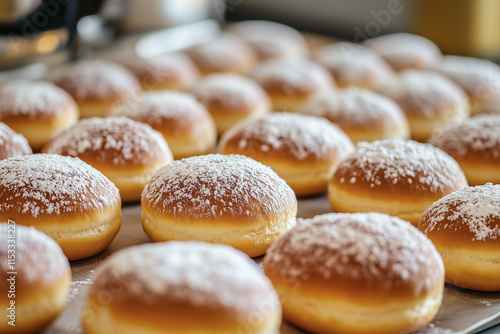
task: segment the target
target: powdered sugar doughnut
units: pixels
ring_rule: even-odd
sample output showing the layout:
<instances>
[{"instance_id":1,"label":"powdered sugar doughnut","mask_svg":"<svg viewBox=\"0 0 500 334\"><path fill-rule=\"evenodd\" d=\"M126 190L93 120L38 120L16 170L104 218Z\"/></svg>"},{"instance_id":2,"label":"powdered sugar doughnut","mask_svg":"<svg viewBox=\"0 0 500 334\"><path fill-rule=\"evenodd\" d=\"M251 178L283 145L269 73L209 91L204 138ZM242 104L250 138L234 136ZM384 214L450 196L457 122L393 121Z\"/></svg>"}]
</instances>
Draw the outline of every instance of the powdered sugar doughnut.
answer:
<instances>
[{"instance_id":1,"label":"powdered sugar doughnut","mask_svg":"<svg viewBox=\"0 0 500 334\"><path fill-rule=\"evenodd\" d=\"M128 59L121 64L133 73L140 82L144 90L184 90L190 88L199 78L199 73L195 65L187 55L180 53L172 53L150 58L138 58Z\"/></svg>"},{"instance_id":2,"label":"powdered sugar doughnut","mask_svg":"<svg viewBox=\"0 0 500 334\"><path fill-rule=\"evenodd\" d=\"M68 262L61 249L56 242L45 234L37 230L6 221L0 224L0 268L3 278L0 282L0 303L2 307L0 313L3 319L0 325L0 332L5 333L38 333L48 326L63 310L66 305L71 277L71 270Z\"/></svg>"},{"instance_id":3,"label":"powdered sugar doughnut","mask_svg":"<svg viewBox=\"0 0 500 334\"><path fill-rule=\"evenodd\" d=\"M210 154L212 155L197 156L174 161L157 172L146 187L142 196L142 224L146 233L152 241L181 240L197 240L230 245L243 251L253 257L263 254L275 239L294 224L297 210L297 201L293 190L271 169L252 159L241 155L230 155Z\"/></svg>"},{"instance_id":4,"label":"powdered sugar doughnut","mask_svg":"<svg viewBox=\"0 0 500 334\"><path fill-rule=\"evenodd\" d=\"M362 142L357 144L357 150L341 162L333 174L329 184L328 194L331 204L335 211L346 212L383 212L409 221L416 225L422 214L433 202L454 191L464 188L467 184L466 178L456 161L443 151L428 144L392 139L387 139L370 143Z\"/></svg>"},{"instance_id":5,"label":"powdered sugar doughnut","mask_svg":"<svg viewBox=\"0 0 500 334\"><path fill-rule=\"evenodd\" d=\"M6 124L15 131L22 134L28 141L33 150L39 151L42 147L56 132L65 127L73 124L78 120L79 114L78 109L74 101L69 94L60 88L48 82L11 82L0 86L0 121Z\"/></svg>"},{"instance_id":6,"label":"powdered sugar doughnut","mask_svg":"<svg viewBox=\"0 0 500 334\"><path fill-rule=\"evenodd\" d=\"M405 33L394 33L377 37L367 40L364 44L372 49L389 63L395 70L400 71L407 69L428 69L434 67L441 59L442 55L437 45L428 39L421 36Z\"/></svg>"},{"instance_id":7,"label":"powdered sugar doughnut","mask_svg":"<svg viewBox=\"0 0 500 334\"><path fill-rule=\"evenodd\" d=\"M394 74L389 65L380 57L368 48L348 42L341 42L324 46L315 52L314 59L329 71L337 85L341 87L354 86L369 88L384 81Z\"/></svg>"},{"instance_id":8,"label":"powdered sugar doughnut","mask_svg":"<svg viewBox=\"0 0 500 334\"><path fill-rule=\"evenodd\" d=\"M487 184L480 186L468 187L450 194L431 205L424 213L417 227L430 238L442 256L446 270L446 281L451 284L465 288L484 291L500 291L500 264L498 260L500 253L500 185Z\"/></svg>"},{"instance_id":9,"label":"powdered sugar doughnut","mask_svg":"<svg viewBox=\"0 0 500 334\"><path fill-rule=\"evenodd\" d=\"M78 105L80 112L80 117L85 118L98 116L103 117L108 115L110 109L116 102L140 89L140 84L133 74L120 65L106 61L100 60L82 60L77 62L56 68L49 77L48 79L68 92L74 99Z\"/></svg>"},{"instance_id":10,"label":"powdered sugar doughnut","mask_svg":"<svg viewBox=\"0 0 500 334\"><path fill-rule=\"evenodd\" d=\"M273 113L260 118L241 123L232 128L221 137L218 150L224 154L242 154L248 156L269 166L288 183L298 196L312 195L326 192L329 178L336 165L347 155L352 152L354 148L348 137L336 126L321 118L310 116L288 113Z\"/></svg>"},{"instance_id":11,"label":"powdered sugar doughnut","mask_svg":"<svg viewBox=\"0 0 500 334\"><path fill-rule=\"evenodd\" d=\"M420 141L426 141L432 134L437 129L445 124L462 121L469 116L469 104L466 96L460 88L448 79L440 75L429 72L406 71L401 74L388 80L376 87L376 91L394 100L401 108L409 121L412 139Z\"/></svg>"},{"instance_id":12,"label":"powdered sugar doughnut","mask_svg":"<svg viewBox=\"0 0 500 334\"><path fill-rule=\"evenodd\" d=\"M300 32L288 26L275 22L259 20L249 20L236 23L229 26L228 30L244 40L252 46L261 60L272 58L291 57L302 57L307 55L308 49L306 41Z\"/></svg>"},{"instance_id":13,"label":"powdered sugar doughnut","mask_svg":"<svg viewBox=\"0 0 500 334\"><path fill-rule=\"evenodd\" d=\"M254 334L277 333L281 322L281 309L277 295L269 281L252 260L242 253L228 246L207 244L198 242L168 242L130 247L112 255L96 270L94 282L88 293L82 319L84 329L88 334L120 333L124 334L141 333L250 333Z\"/></svg>"},{"instance_id":14,"label":"powdered sugar doughnut","mask_svg":"<svg viewBox=\"0 0 500 334\"><path fill-rule=\"evenodd\" d=\"M483 184L487 182L500 183L500 115L492 115L488 116L480 116L474 117L465 122L458 124L453 124L440 129L429 139L429 143L445 151L457 161L467 177L469 184L474 185Z\"/></svg>"},{"instance_id":15,"label":"powdered sugar doughnut","mask_svg":"<svg viewBox=\"0 0 500 334\"><path fill-rule=\"evenodd\" d=\"M300 110L301 113L324 117L341 128L350 138L355 143L362 141L373 141L379 139L408 139L410 135L409 125L405 114L395 102L388 98L370 91L351 87L347 89L336 91L332 91L316 95L309 99Z\"/></svg>"},{"instance_id":16,"label":"powdered sugar doughnut","mask_svg":"<svg viewBox=\"0 0 500 334\"><path fill-rule=\"evenodd\" d=\"M139 201L144 187L159 168L172 161L172 154L165 140L160 133L152 129L149 125L132 120L125 117L117 117L99 118L83 119L73 126L57 134L43 149L43 153L52 153L77 157L88 163L106 175L119 189L122 201Z\"/></svg>"},{"instance_id":17,"label":"powdered sugar doughnut","mask_svg":"<svg viewBox=\"0 0 500 334\"><path fill-rule=\"evenodd\" d=\"M196 46L188 50L187 52L202 74L206 75L213 73L230 72L240 74L246 74L255 66L257 59L253 49L242 40L230 34L224 34L214 40L204 44Z\"/></svg>"},{"instance_id":18,"label":"powdered sugar doughnut","mask_svg":"<svg viewBox=\"0 0 500 334\"><path fill-rule=\"evenodd\" d=\"M105 249L111 242L119 231L121 224L121 203L118 190L103 174L79 159L51 154L36 154L0 160L0 221L6 221L10 219L20 225L33 226L50 236L58 243L69 260L75 260L91 256Z\"/></svg>"},{"instance_id":19,"label":"powdered sugar doughnut","mask_svg":"<svg viewBox=\"0 0 500 334\"><path fill-rule=\"evenodd\" d=\"M194 97L188 94L168 91L150 92L139 94L116 105L110 113L114 116L125 116L137 121L149 124L154 129L160 132L167 142L172 152L175 159L178 159L194 155L207 154L213 151L217 138L216 126L210 114L203 105L198 102Z\"/></svg>"},{"instance_id":20,"label":"powdered sugar doughnut","mask_svg":"<svg viewBox=\"0 0 500 334\"><path fill-rule=\"evenodd\" d=\"M465 91L469 99L472 114L479 112L483 106L495 96L500 94L500 67L496 64L488 60L470 57L452 56L444 56L439 64L434 69L453 81Z\"/></svg>"},{"instance_id":21,"label":"powdered sugar doughnut","mask_svg":"<svg viewBox=\"0 0 500 334\"><path fill-rule=\"evenodd\" d=\"M31 148L28 142L24 136L15 132L9 127L3 123L0 122L0 160L12 157L16 157L31 154L33 153Z\"/></svg>"},{"instance_id":22,"label":"powdered sugar doughnut","mask_svg":"<svg viewBox=\"0 0 500 334\"><path fill-rule=\"evenodd\" d=\"M263 88L267 93L271 99L274 111L296 111L308 98L314 94L328 90L335 86L328 71L320 65L306 59L298 58L272 59L261 64L255 68L251 75Z\"/></svg>"},{"instance_id":23,"label":"powdered sugar doughnut","mask_svg":"<svg viewBox=\"0 0 500 334\"><path fill-rule=\"evenodd\" d=\"M311 219L299 220L296 226L279 238L269 249L264 259L264 271L273 283L281 299L285 319L309 331L316 333L411 333L425 326L436 314L442 301L444 282L444 269L442 260L432 243L412 225L395 217L377 213L327 214L317 216Z\"/></svg>"},{"instance_id":24,"label":"powdered sugar doughnut","mask_svg":"<svg viewBox=\"0 0 500 334\"><path fill-rule=\"evenodd\" d=\"M267 113L270 109L270 102L265 92L257 83L250 79L236 74L213 74L208 76L197 84L191 92L207 109L212 116L216 124L219 136L237 123L245 119L256 117Z\"/></svg>"}]
</instances>

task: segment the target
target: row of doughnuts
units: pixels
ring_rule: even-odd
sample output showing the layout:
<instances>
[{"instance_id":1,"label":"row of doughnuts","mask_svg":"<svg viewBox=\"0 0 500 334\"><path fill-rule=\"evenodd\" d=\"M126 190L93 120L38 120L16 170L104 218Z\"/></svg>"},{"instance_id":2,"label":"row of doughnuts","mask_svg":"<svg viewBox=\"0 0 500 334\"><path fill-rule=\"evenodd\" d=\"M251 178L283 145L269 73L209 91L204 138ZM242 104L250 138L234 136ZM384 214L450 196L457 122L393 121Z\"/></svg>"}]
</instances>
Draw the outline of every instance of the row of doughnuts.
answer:
<instances>
[{"instance_id":1,"label":"row of doughnuts","mask_svg":"<svg viewBox=\"0 0 500 334\"><path fill-rule=\"evenodd\" d=\"M376 166L374 171L366 167L356 175L338 176L356 196L379 199L382 179L390 180L383 187L411 185L393 192L396 210L401 207L402 193L423 196L418 215L435 200L466 185L465 177L453 160L442 152L427 145L399 140L389 140L359 145L357 151L338 127L316 117L276 113L240 124L223 135L219 149L227 155L204 155L175 161L162 168L148 181L142 197L142 222L145 232L153 241L176 240L198 240L228 244L252 256L263 254L272 245L264 261L264 270L278 292L278 296L269 282L244 255L231 248L205 244L168 242L128 249L110 258L97 270L82 318L87 333L182 331L210 328L214 333L245 331L253 333L276 332L281 320L281 307L276 298L281 297L284 318L310 331L337 332L409 332L425 326L435 314L441 302L444 274L442 261L433 246L407 222L381 214L333 214L294 224L297 204L293 189L298 194L316 187L313 182L328 169L344 170L356 163ZM79 160L46 153L5 160L2 175L5 192L4 210L14 209L23 214L13 219L21 222L30 216L48 223L40 228L58 241L65 255L74 259L91 255L106 247L117 232L120 195L106 177ZM105 174L110 162L116 162L107 178L123 168L126 176L137 176L144 166L124 165L124 159L139 154L131 161L152 164L146 157L159 155L168 156L158 166L171 160L159 135L150 128L143 131L131 121L117 118L91 118L63 131L47 145L59 153L72 151L82 159L93 149L108 159L106 164L99 166L99 155L87 160ZM493 240L485 253L493 257L497 254L498 222L466 223L450 214L450 219L470 229L474 240ZM450 283L477 289L499 289L477 285L469 279L459 280L463 270L475 271L477 267L448 269L451 256L445 259L446 279ZM480 218L486 214L496 217L494 200L485 207L484 197L498 198L496 187L487 185L473 192L489 191L473 204L482 206L473 211ZM271 169L249 158L227 153L244 153L271 166L277 173L304 162L302 175L292 168L290 180L297 179L302 182L287 184ZM74 225L70 242L53 227L54 216L39 218L54 212L56 220ZM157 110L168 103L161 94L149 100L151 110ZM443 219L434 215L431 228L421 227L430 236ZM136 146L130 148L120 136L137 137ZM376 251L372 257L360 256L368 244ZM31 202L21 208L15 200L20 195ZM81 223L82 214L88 220L103 219L93 225ZM481 280L487 279L492 271L485 264ZM119 109L133 114L135 107L125 104ZM326 182L336 180L322 177L321 191L325 191ZM332 281L347 283L332 290ZM449 245L445 243L437 248L443 253ZM394 309L395 304L402 314L386 312ZM194 313L201 322L189 321ZM367 322L359 328L359 317ZM71 199L81 199L81 208L76 203ZM314 180L302 180L308 173ZM86 249L87 244L98 245L93 249ZM161 121L156 120L157 128L161 132ZM473 147L482 147L475 138ZM7 212L2 221L13 217ZM282 157L283 152L290 152L290 157ZM482 255L474 263L483 263ZM373 286L377 280L386 283ZM311 157L319 158L310 164ZM100 132L104 139L96 139ZM453 226L448 232L453 237Z\"/></svg>"}]
</instances>

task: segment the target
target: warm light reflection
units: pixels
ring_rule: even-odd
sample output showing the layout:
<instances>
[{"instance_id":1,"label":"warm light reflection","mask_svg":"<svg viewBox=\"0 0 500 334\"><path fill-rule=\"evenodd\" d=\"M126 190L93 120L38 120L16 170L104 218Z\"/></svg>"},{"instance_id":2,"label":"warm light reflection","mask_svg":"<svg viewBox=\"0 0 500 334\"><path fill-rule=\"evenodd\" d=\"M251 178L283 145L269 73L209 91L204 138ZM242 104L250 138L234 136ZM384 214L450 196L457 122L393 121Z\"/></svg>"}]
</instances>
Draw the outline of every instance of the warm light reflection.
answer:
<instances>
[{"instance_id":1,"label":"warm light reflection","mask_svg":"<svg viewBox=\"0 0 500 334\"><path fill-rule=\"evenodd\" d=\"M55 32L48 32L42 35L39 39L36 47L37 51L41 53L49 53L55 50L59 47L61 40L60 41L60 36Z\"/></svg>"}]
</instances>

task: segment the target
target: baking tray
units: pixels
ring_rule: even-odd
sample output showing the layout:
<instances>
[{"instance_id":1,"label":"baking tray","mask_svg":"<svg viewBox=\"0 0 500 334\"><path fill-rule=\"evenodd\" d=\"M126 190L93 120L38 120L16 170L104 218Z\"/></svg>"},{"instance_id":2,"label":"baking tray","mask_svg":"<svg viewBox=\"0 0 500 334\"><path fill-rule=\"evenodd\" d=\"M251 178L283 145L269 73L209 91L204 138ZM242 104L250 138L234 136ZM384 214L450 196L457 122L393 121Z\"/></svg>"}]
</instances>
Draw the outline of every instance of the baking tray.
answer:
<instances>
[{"instance_id":1,"label":"baking tray","mask_svg":"<svg viewBox=\"0 0 500 334\"><path fill-rule=\"evenodd\" d=\"M80 324L80 314L84 301L86 290L92 282L94 270L104 259L112 253L127 247L150 242L142 228L140 220L141 206L136 204L122 207L123 221L121 229L114 241L105 251L93 257L71 263L73 277L68 298L68 306L61 316L42 334L83 334ZM457 333L462 334L477 333L500 323L500 292L490 293L484 293L455 288L447 285L444 291L443 303L436 317L425 329L421 330L418 334L452 334ZM327 213L332 211L326 195L319 197L299 200L298 211L298 217L309 218L319 214ZM281 334L301 334L307 333L285 322L281 325ZM262 257L256 259L257 264L261 263Z\"/></svg>"}]
</instances>

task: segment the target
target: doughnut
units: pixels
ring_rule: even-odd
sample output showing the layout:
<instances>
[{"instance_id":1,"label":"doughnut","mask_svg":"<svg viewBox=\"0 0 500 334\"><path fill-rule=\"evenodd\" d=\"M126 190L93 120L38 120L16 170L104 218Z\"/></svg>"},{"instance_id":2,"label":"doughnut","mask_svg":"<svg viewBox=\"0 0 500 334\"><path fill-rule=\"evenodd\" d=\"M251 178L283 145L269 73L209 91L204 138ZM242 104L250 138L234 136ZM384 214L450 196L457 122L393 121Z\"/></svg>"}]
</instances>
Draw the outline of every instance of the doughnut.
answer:
<instances>
[{"instance_id":1,"label":"doughnut","mask_svg":"<svg viewBox=\"0 0 500 334\"><path fill-rule=\"evenodd\" d=\"M118 190L104 175L80 159L52 154L35 154L0 160L0 221L5 222L11 220L20 225L31 226L45 233L57 242L69 260L76 260L92 256L104 250L111 242L119 231L121 224L121 203Z\"/></svg>"},{"instance_id":2,"label":"doughnut","mask_svg":"<svg viewBox=\"0 0 500 334\"><path fill-rule=\"evenodd\" d=\"M198 102L195 98L188 94L168 91L140 93L129 99L123 101L112 109L111 115L116 116L125 116L137 121L149 124L152 128L161 133L167 142L175 159L179 159L195 155L207 154L212 152L215 146L217 138L217 133L215 124L210 114L203 105Z\"/></svg>"},{"instance_id":3,"label":"doughnut","mask_svg":"<svg viewBox=\"0 0 500 334\"><path fill-rule=\"evenodd\" d=\"M141 84L143 90L185 90L190 88L199 79L199 73L195 65L187 55L180 53L170 53L148 59L137 57L123 61L122 65L134 74Z\"/></svg>"},{"instance_id":4,"label":"doughnut","mask_svg":"<svg viewBox=\"0 0 500 334\"><path fill-rule=\"evenodd\" d=\"M18 134L5 124L0 122L0 160L12 157L16 157L31 154L33 153L31 148L26 138L22 134Z\"/></svg>"},{"instance_id":5,"label":"doughnut","mask_svg":"<svg viewBox=\"0 0 500 334\"><path fill-rule=\"evenodd\" d=\"M300 32L288 26L279 23L261 20L250 20L237 22L229 26L227 30L241 38L252 46L260 59L265 60L270 58L291 57L302 57L307 55L308 51L308 47L306 41Z\"/></svg>"},{"instance_id":6,"label":"doughnut","mask_svg":"<svg viewBox=\"0 0 500 334\"><path fill-rule=\"evenodd\" d=\"M281 322L281 308L277 294L272 285L255 263L243 253L226 245L216 245L199 242L172 242L141 245L127 248L113 254L96 269L93 284L89 289L82 314L82 322L85 332L89 334L99 334L118 333L122 334L195 333L213 334L228 333L242 333L255 334L278 333Z\"/></svg>"},{"instance_id":7,"label":"doughnut","mask_svg":"<svg viewBox=\"0 0 500 334\"><path fill-rule=\"evenodd\" d=\"M270 168L248 157L240 155L232 155L210 154L211 155L196 156L174 161L159 170L153 177L144 190L141 203L142 208L141 219L144 231L153 242L173 240L188 241L192 240L231 245L252 257L263 255L271 243L281 234L294 225L297 209L297 201L293 190Z\"/></svg>"},{"instance_id":8,"label":"doughnut","mask_svg":"<svg viewBox=\"0 0 500 334\"><path fill-rule=\"evenodd\" d=\"M386 97L364 89L352 87L342 90L325 92L311 97L299 111L300 113L323 117L340 127L350 138L355 143L362 141L371 141L383 139L408 139L410 135L409 125L406 116L399 106L393 101Z\"/></svg>"},{"instance_id":9,"label":"doughnut","mask_svg":"<svg viewBox=\"0 0 500 334\"><path fill-rule=\"evenodd\" d=\"M464 90L469 99L472 114L479 112L483 106L495 96L500 94L500 67L496 64L489 60L469 57L455 56L444 56L439 64L435 68L435 70L453 81Z\"/></svg>"},{"instance_id":10,"label":"doughnut","mask_svg":"<svg viewBox=\"0 0 500 334\"><path fill-rule=\"evenodd\" d=\"M430 206L423 214L418 227L434 244L441 255L445 266L445 278L446 282L463 288L484 291L500 291L500 264L498 260L500 256L500 185L488 183L484 185L465 188L447 195Z\"/></svg>"},{"instance_id":11,"label":"doughnut","mask_svg":"<svg viewBox=\"0 0 500 334\"><path fill-rule=\"evenodd\" d=\"M462 121L468 117L470 109L467 97L461 89L450 80L438 74L430 72L424 72L409 70L397 76L390 79L379 85L375 89L377 92L394 100L401 108L404 112L409 122L411 135L411 138L418 141L426 141L437 128L449 123Z\"/></svg>"},{"instance_id":12,"label":"doughnut","mask_svg":"<svg viewBox=\"0 0 500 334\"><path fill-rule=\"evenodd\" d=\"M393 334L412 333L426 326L436 314L442 302L444 283L444 271L443 262L434 246L420 231L407 222L395 217L378 213L335 214L329 213L298 221L296 226L276 240L269 249L263 260L264 273L269 277L280 297L284 318L302 328L313 333L380 334Z\"/></svg>"},{"instance_id":13,"label":"doughnut","mask_svg":"<svg viewBox=\"0 0 500 334\"><path fill-rule=\"evenodd\" d=\"M207 43L195 46L188 50L187 52L202 74L205 75L216 73L227 72L241 74L246 74L254 67L257 61L257 57L253 49L244 41L230 34L225 34Z\"/></svg>"},{"instance_id":14,"label":"doughnut","mask_svg":"<svg viewBox=\"0 0 500 334\"><path fill-rule=\"evenodd\" d=\"M137 92L140 88L140 83L133 74L120 65L111 62L100 60L81 60L81 61L58 67L49 75L49 80L65 90L73 97L79 108L81 118L98 117L108 116L111 106L123 98Z\"/></svg>"},{"instance_id":15,"label":"doughnut","mask_svg":"<svg viewBox=\"0 0 500 334\"><path fill-rule=\"evenodd\" d=\"M132 120L125 117L113 117L101 118L95 117L81 120L73 126L59 133L43 148L42 152L76 157L88 163L101 172L114 183L120 192L121 200L125 202L139 201L144 187L159 168L172 161L173 157L167 143L160 133L152 129L149 125Z\"/></svg>"},{"instance_id":16,"label":"doughnut","mask_svg":"<svg viewBox=\"0 0 500 334\"><path fill-rule=\"evenodd\" d=\"M437 130L429 140L429 143L443 150L456 160L465 174L470 185L479 185L487 182L500 183L500 115L485 115L471 118L467 121L459 124L452 124Z\"/></svg>"},{"instance_id":17,"label":"doughnut","mask_svg":"<svg viewBox=\"0 0 500 334\"><path fill-rule=\"evenodd\" d=\"M295 192L296 196L305 196L326 193L328 182L333 170L342 159L354 150L353 145L347 136L336 126L322 118L292 113L279 112L270 114L259 118L240 123L225 133L221 138L218 148L219 153L226 154L241 154L252 158L272 168Z\"/></svg>"},{"instance_id":18,"label":"doughnut","mask_svg":"<svg viewBox=\"0 0 500 334\"><path fill-rule=\"evenodd\" d=\"M69 263L58 244L45 234L32 227L27 227L6 221L0 224L0 254L2 277L0 284L0 303L2 320L0 324L0 332L5 334L16 333L37 333L49 326L52 322L65 308L71 279L71 271Z\"/></svg>"},{"instance_id":19,"label":"doughnut","mask_svg":"<svg viewBox=\"0 0 500 334\"><path fill-rule=\"evenodd\" d=\"M363 88L369 88L382 82L394 74L392 69L383 59L370 49L361 45L345 42L340 42L326 45L318 49L314 54L314 59L328 70L339 87L355 86Z\"/></svg>"},{"instance_id":20,"label":"doughnut","mask_svg":"<svg viewBox=\"0 0 500 334\"><path fill-rule=\"evenodd\" d=\"M294 58L287 58L283 59L272 59L257 66L250 76L259 83L268 94L272 102L273 110L278 111L295 111L311 96L317 93L329 90L335 85L328 71L320 65L306 59Z\"/></svg>"},{"instance_id":21,"label":"doughnut","mask_svg":"<svg viewBox=\"0 0 500 334\"><path fill-rule=\"evenodd\" d=\"M263 89L257 83L250 79L236 74L223 73L221 74L212 74L207 76L194 87L191 92L207 109L215 121L218 135L220 135L237 123L245 119L260 116L267 113L270 109L270 104L269 99Z\"/></svg>"},{"instance_id":22,"label":"doughnut","mask_svg":"<svg viewBox=\"0 0 500 334\"><path fill-rule=\"evenodd\" d=\"M441 150L428 144L394 139L387 139L369 143L365 142L358 143L356 151L339 163L329 182L328 189L328 197L335 212L380 212L389 214L411 222L416 225L424 211L435 201L452 192L463 188L468 185L465 176L456 161Z\"/></svg>"},{"instance_id":23,"label":"doughnut","mask_svg":"<svg viewBox=\"0 0 500 334\"><path fill-rule=\"evenodd\" d=\"M21 81L17 82L10 82L0 86L0 122L4 123L16 132L21 133L28 141L33 150L39 151L42 147L56 132L65 127L74 124L78 119L79 115L78 108L71 96L63 90L51 83L42 81L36 82Z\"/></svg>"},{"instance_id":24,"label":"doughnut","mask_svg":"<svg viewBox=\"0 0 500 334\"><path fill-rule=\"evenodd\" d=\"M442 56L441 52L435 43L424 37L412 34L404 33L394 33L373 38L366 40L364 44L373 50L383 58L394 70L399 71L407 69L429 69L438 64Z\"/></svg>"}]
</instances>

